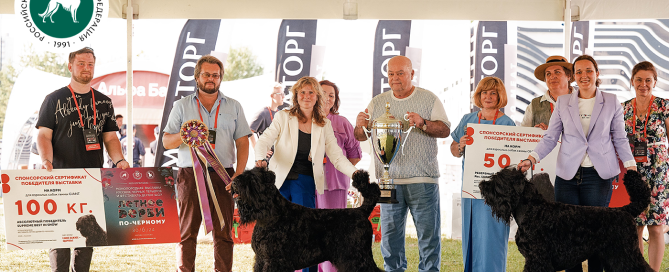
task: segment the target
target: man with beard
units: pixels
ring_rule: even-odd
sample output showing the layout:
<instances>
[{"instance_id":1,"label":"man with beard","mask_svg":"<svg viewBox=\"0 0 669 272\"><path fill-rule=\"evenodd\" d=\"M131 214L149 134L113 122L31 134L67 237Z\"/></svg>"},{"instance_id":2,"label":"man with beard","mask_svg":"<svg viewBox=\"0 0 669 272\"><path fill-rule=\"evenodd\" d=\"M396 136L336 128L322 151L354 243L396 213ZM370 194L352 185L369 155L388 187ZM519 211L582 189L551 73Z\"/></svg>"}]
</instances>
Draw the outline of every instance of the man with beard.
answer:
<instances>
[{"instance_id":1,"label":"man with beard","mask_svg":"<svg viewBox=\"0 0 669 272\"><path fill-rule=\"evenodd\" d=\"M120 143L116 135L118 128L116 123L111 99L91 87L91 81L93 77L96 58L91 48L84 48L69 54L68 69L71 73L71 81L69 85L53 92L46 97L41 107L36 127L38 129L37 144L43 167L49 171L53 169L74 168L103 168L103 152L101 142L105 145L110 157L118 167L125 169L130 166L123 157ZM49 255L52 271L70 271L70 248L57 248L49 250ZM83 248L74 248L74 261L71 266L72 271L89 271L93 250L92 246Z\"/></svg>"},{"instance_id":2,"label":"man with beard","mask_svg":"<svg viewBox=\"0 0 669 272\"><path fill-rule=\"evenodd\" d=\"M163 144L166 149L179 148L177 165L180 167L177 179L181 241L177 246L177 271L195 271L195 261L197 241L197 237L202 219L197 189L194 177L193 166L189 147L182 142L179 132L183 123L196 118L206 124L210 132L210 141L219 160L226 169L227 173L233 178L240 174L244 171L247 162L249 149L249 137L252 133L248 125L240 103L219 91L220 84L224 71L222 62L211 55L206 55L199 59L195 67L194 74L198 88L196 92L175 102L164 131ZM234 206L232 196L225 190L225 184L212 168L208 169L215 192L210 192L207 187L207 193L215 193L222 212L225 225L222 230L217 216L213 216L214 265L215 271L230 272L232 267L233 243L231 236L232 219ZM210 196L208 196L211 211L215 210ZM236 160L236 169L232 168Z\"/></svg>"}]
</instances>

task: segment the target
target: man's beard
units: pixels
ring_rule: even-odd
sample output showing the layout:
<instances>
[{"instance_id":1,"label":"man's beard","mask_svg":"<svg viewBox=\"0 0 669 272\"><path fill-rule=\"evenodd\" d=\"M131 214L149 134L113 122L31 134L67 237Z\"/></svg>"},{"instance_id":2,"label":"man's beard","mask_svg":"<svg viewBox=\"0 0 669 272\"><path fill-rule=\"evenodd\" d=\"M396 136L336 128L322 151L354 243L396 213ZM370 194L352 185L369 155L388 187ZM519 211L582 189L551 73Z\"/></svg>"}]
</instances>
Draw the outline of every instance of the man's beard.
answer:
<instances>
[{"instance_id":1,"label":"man's beard","mask_svg":"<svg viewBox=\"0 0 669 272\"><path fill-rule=\"evenodd\" d=\"M200 83L198 82L197 86L199 90L200 90L208 94L213 94L217 92L220 86L220 84L218 85L212 82L208 82ZM213 83L215 86L212 88L208 88L206 87L207 83Z\"/></svg>"},{"instance_id":2,"label":"man's beard","mask_svg":"<svg viewBox=\"0 0 669 272\"><path fill-rule=\"evenodd\" d=\"M92 76L91 75L77 76L73 74L72 76L75 81L81 84L87 84L91 82L92 78Z\"/></svg>"}]
</instances>

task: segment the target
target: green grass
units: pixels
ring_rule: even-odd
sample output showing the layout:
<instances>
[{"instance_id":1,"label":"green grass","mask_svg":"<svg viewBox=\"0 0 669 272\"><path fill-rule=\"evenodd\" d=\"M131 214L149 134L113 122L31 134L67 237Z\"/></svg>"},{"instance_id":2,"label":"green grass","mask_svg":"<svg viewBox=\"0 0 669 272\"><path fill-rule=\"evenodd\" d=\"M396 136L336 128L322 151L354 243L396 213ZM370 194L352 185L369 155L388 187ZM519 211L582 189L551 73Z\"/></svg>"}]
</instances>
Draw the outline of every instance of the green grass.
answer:
<instances>
[{"instance_id":1,"label":"green grass","mask_svg":"<svg viewBox=\"0 0 669 272\"><path fill-rule=\"evenodd\" d=\"M172 271L176 270L175 244L162 244L158 245L149 245L100 247L95 249L91 271ZM4 229L4 210L0 209L0 250L0 271L50 271L48 256L48 250L7 251L4 245L6 241ZM441 271L463 271L461 241L457 240L442 239L442 248ZM240 272L252 271L254 254L249 244L235 245L234 252L233 271ZM197 248L196 271L213 271L213 244L206 242L199 242ZM524 259L518 251L515 243L510 242L508 251L507 272L523 271ZM407 271L416 271L419 260L417 238L407 237L405 246L407 258L409 265ZM379 243L373 243L373 252L376 263L382 268L382 259ZM665 253L661 271L669 270L669 259ZM2 198L0 198L0 206L2 203Z\"/></svg>"}]
</instances>

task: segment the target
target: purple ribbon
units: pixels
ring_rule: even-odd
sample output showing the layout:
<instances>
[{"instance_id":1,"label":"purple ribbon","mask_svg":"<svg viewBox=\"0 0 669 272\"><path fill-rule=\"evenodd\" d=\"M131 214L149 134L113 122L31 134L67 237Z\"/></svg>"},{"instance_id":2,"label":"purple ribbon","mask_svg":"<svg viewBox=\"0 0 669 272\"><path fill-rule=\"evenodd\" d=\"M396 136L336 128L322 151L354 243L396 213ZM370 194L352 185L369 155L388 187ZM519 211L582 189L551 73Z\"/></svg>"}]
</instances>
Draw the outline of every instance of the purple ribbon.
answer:
<instances>
[{"instance_id":1,"label":"purple ribbon","mask_svg":"<svg viewBox=\"0 0 669 272\"><path fill-rule=\"evenodd\" d=\"M207 194L204 174L204 170L195 149L191 147L191 155L193 162L193 169L196 181L196 186L200 202L202 217L204 219L205 229L205 234L207 234L213 230L213 223L208 199Z\"/></svg>"}]
</instances>

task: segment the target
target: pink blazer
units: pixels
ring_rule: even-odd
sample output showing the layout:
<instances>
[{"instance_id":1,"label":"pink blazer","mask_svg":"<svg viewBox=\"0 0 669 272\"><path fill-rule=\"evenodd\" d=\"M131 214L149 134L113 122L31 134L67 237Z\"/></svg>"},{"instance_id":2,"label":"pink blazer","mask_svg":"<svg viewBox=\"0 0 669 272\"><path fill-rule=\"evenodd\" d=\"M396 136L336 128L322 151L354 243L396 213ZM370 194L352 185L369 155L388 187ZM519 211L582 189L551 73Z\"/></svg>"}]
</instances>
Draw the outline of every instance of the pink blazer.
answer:
<instances>
[{"instance_id":1,"label":"pink blazer","mask_svg":"<svg viewBox=\"0 0 669 272\"><path fill-rule=\"evenodd\" d=\"M587 152L599 176L603 179L608 179L620 174L617 156L624 162L634 160L626 135L622 107L614 94L604 93L597 89L593 111L589 128L590 133L586 139L580 120L578 103L579 99L576 91L569 95L560 96L550 120L549 126L542 139L534 150L538 155L540 160L549 154L554 148L562 135L562 141L557 160L556 175L566 180L573 179L584 157Z\"/></svg>"}]
</instances>

